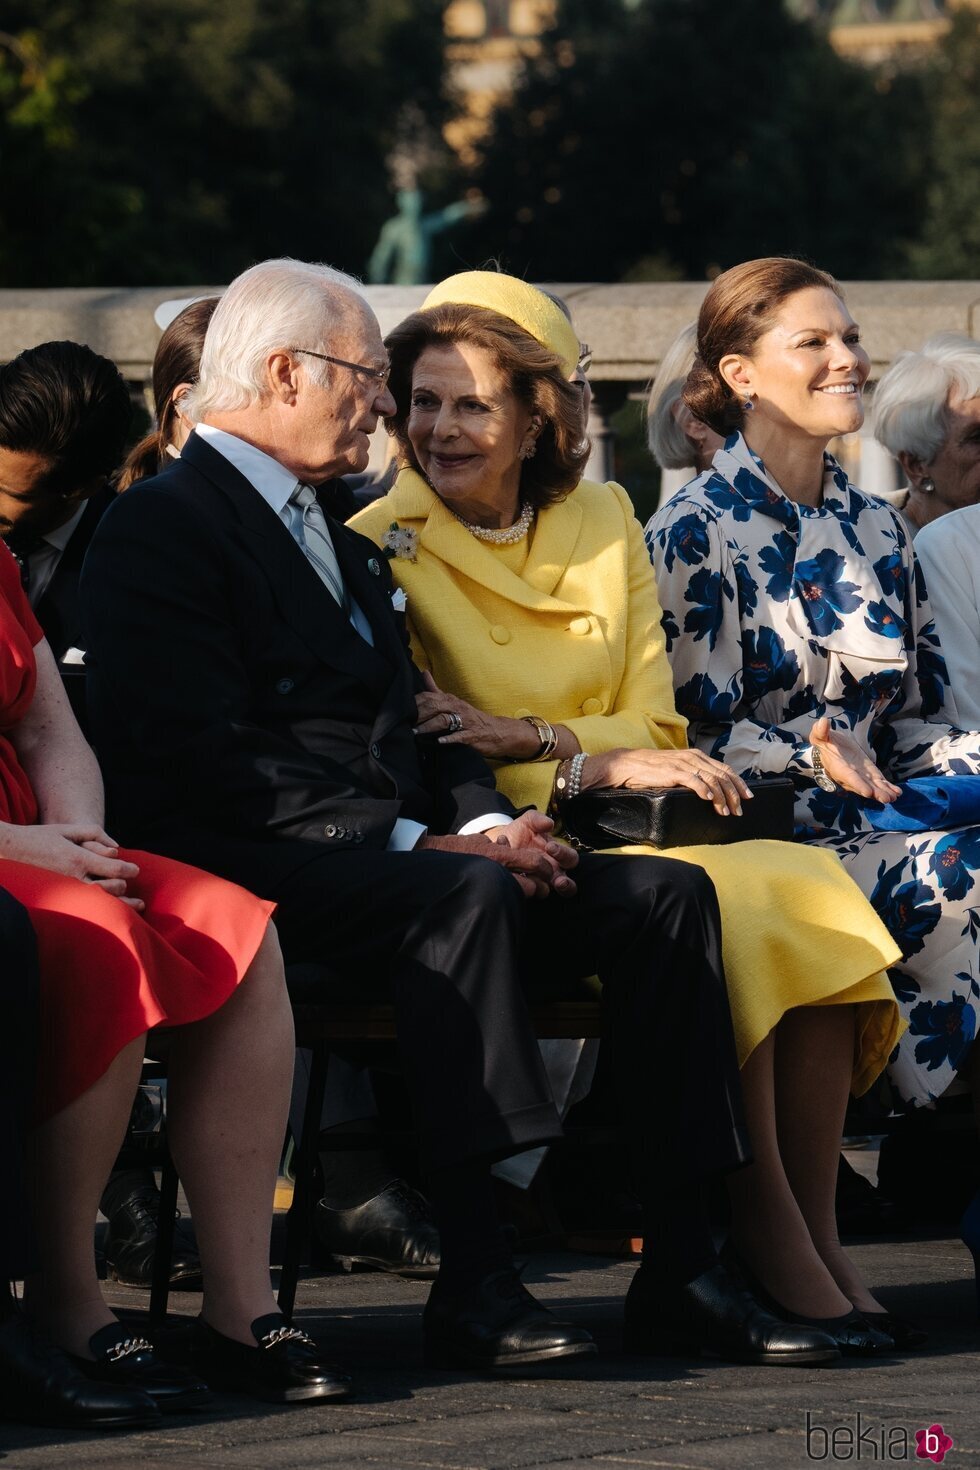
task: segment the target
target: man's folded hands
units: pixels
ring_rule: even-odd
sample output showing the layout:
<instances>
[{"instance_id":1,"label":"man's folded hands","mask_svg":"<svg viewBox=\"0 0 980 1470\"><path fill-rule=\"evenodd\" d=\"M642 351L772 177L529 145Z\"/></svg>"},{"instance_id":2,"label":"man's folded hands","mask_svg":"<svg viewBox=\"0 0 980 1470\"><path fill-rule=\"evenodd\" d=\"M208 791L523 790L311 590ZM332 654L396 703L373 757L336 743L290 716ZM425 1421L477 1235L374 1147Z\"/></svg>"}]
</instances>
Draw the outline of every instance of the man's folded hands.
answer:
<instances>
[{"instance_id":1,"label":"man's folded hands","mask_svg":"<svg viewBox=\"0 0 980 1470\"><path fill-rule=\"evenodd\" d=\"M554 822L543 813L531 809L512 822L480 834L465 836L423 836L415 850L434 850L482 856L501 865L511 872L526 897L547 897L553 892L564 897L576 893L576 886L568 872L577 865L578 858L574 849L554 839Z\"/></svg>"}]
</instances>

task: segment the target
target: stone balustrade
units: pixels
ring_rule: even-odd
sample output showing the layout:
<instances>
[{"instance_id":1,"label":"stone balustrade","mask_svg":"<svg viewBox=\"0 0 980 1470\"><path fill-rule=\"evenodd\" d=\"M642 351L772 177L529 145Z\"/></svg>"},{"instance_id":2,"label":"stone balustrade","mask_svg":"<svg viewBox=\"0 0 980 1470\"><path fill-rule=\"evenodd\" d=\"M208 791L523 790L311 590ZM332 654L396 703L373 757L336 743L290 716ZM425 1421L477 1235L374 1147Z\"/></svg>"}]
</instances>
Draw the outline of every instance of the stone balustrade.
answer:
<instances>
[{"instance_id":1,"label":"stone balustrade","mask_svg":"<svg viewBox=\"0 0 980 1470\"><path fill-rule=\"evenodd\" d=\"M708 283L571 284L549 287L565 297L573 313L577 334L592 348L595 407L591 428L595 447L590 473L608 475L612 455L607 418L629 395L639 393L654 376L662 354L681 327L694 318ZM25 348L45 340L65 338L86 342L95 350L113 359L128 380L146 387L159 334L153 319L154 308L167 299L219 293L222 287L76 288L0 290L0 359L7 360ZM958 330L980 337L980 281L926 282L855 282L846 287L848 305L859 322L876 378L900 350L918 347L926 337L940 330ZM426 287L372 286L364 289L385 333L425 299ZM873 442L868 424L861 436L858 477L865 489L891 489L896 484L892 460ZM666 475L665 490L673 487L675 477Z\"/></svg>"}]
</instances>

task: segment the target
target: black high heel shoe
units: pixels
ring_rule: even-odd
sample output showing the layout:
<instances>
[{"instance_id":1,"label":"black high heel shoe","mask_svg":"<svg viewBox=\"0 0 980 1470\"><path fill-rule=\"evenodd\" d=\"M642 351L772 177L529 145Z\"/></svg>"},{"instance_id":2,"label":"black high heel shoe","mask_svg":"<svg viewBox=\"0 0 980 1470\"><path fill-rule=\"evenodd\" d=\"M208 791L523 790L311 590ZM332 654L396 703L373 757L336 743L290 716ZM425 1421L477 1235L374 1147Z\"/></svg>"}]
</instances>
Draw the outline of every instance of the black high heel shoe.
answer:
<instances>
[{"instance_id":1,"label":"black high heel shoe","mask_svg":"<svg viewBox=\"0 0 980 1470\"><path fill-rule=\"evenodd\" d=\"M877 1331L884 1333L893 1339L896 1348L901 1351L907 1351L923 1345L928 1339L928 1333L909 1320L886 1311L878 1312L871 1312L864 1310L860 1314L868 1325Z\"/></svg>"},{"instance_id":2,"label":"black high heel shoe","mask_svg":"<svg viewBox=\"0 0 980 1470\"><path fill-rule=\"evenodd\" d=\"M808 1326L825 1333L835 1342L842 1355L866 1357L883 1356L895 1350L896 1342L893 1336L872 1326L857 1309L833 1318L815 1318L792 1312L776 1300L756 1276L741 1260L729 1238L722 1250L722 1259L736 1265L755 1296L786 1322L797 1325Z\"/></svg>"}]
</instances>

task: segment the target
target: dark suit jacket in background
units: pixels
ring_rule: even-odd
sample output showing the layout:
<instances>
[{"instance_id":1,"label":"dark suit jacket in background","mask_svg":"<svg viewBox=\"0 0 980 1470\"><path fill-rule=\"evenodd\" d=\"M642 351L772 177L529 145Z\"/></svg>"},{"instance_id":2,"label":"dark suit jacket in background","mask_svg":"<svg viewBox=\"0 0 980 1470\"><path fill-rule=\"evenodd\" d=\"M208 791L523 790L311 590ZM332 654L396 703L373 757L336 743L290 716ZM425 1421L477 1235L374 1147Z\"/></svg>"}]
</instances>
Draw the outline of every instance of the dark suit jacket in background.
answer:
<instances>
[{"instance_id":1,"label":"dark suit jacket in background","mask_svg":"<svg viewBox=\"0 0 980 1470\"><path fill-rule=\"evenodd\" d=\"M82 565L94 533L103 515L116 498L115 492L106 486L87 501L84 512L60 558L42 597L34 611L60 665L69 648L85 648L79 610L79 583Z\"/></svg>"},{"instance_id":2,"label":"dark suit jacket in background","mask_svg":"<svg viewBox=\"0 0 980 1470\"><path fill-rule=\"evenodd\" d=\"M391 603L392 581L386 559L369 540L333 521L330 527L342 575L373 629L373 648L356 632L273 510L243 476L208 443L192 435L177 462L119 497L97 529L84 567L80 595L88 658L88 696L92 732L107 778L110 819L125 840L197 862L272 897L289 875L326 848L385 849L397 817L412 818L442 833L492 811L513 812L482 759L461 746L422 748L412 733L420 676L409 658L403 626Z\"/></svg>"}]
</instances>

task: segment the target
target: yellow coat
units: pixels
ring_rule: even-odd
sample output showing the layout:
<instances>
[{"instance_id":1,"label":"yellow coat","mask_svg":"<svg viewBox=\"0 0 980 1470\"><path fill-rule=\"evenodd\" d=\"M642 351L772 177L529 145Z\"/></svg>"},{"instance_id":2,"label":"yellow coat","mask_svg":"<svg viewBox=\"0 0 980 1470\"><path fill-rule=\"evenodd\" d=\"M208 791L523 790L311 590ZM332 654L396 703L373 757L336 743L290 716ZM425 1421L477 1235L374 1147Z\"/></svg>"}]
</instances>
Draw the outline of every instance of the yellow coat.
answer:
<instances>
[{"instance_id":1,"label":"yellow coat","mask_svg":"<svg viewBox=\"0 0 980 1470\"><path fill-rule=\"evenodd\" d=\"M350 525L380 544L393 521L418 533L417 560L393 558L390 569L407 596L407 619L415 659L442 687L490 713L519 718L531 713L568 725L584 750L597 753L614 748L683 748L687 721L676 712L655 580L630 499L620 486L583 481L569 498L539 514L522 577L509 572L494 550L467 533L418 473L402 470L391 493L355 516ZM556 762L497 765L497 785L518 804L547 808Z\"/></svg>"},{"instance_id":2,"label":"yellow coat","mask_svg":"<svg viewBox=\"0 0 980 1470\"><path fill-rule=\"evenodd\" d=\"M531 713L571 728L584 751L684 747L686 722L676 711L653 570L628 496L621 486L583 481L566 500L539 513L529 536L526 562L519 576L506 565L507 555L471 536L418 473L403 469L390 493L355 516L350 524L381 546L393 523L416 534L415 560L395 555L390 563L396 583L405 590L413 655L442 688L493 714L520 718ZM822 849L781 843L752 843L670 850L670 857L699 863L715 882L723 919L724 955L740 1063L792 1006L849 1002L860 1004L854 1075L856 1091L871 1085L904 1028L884 969L901 957L891 937L834 855ZM515 803L547 808L556 763L497 764L496 783Z\"/></svg>"}]
</instances>

